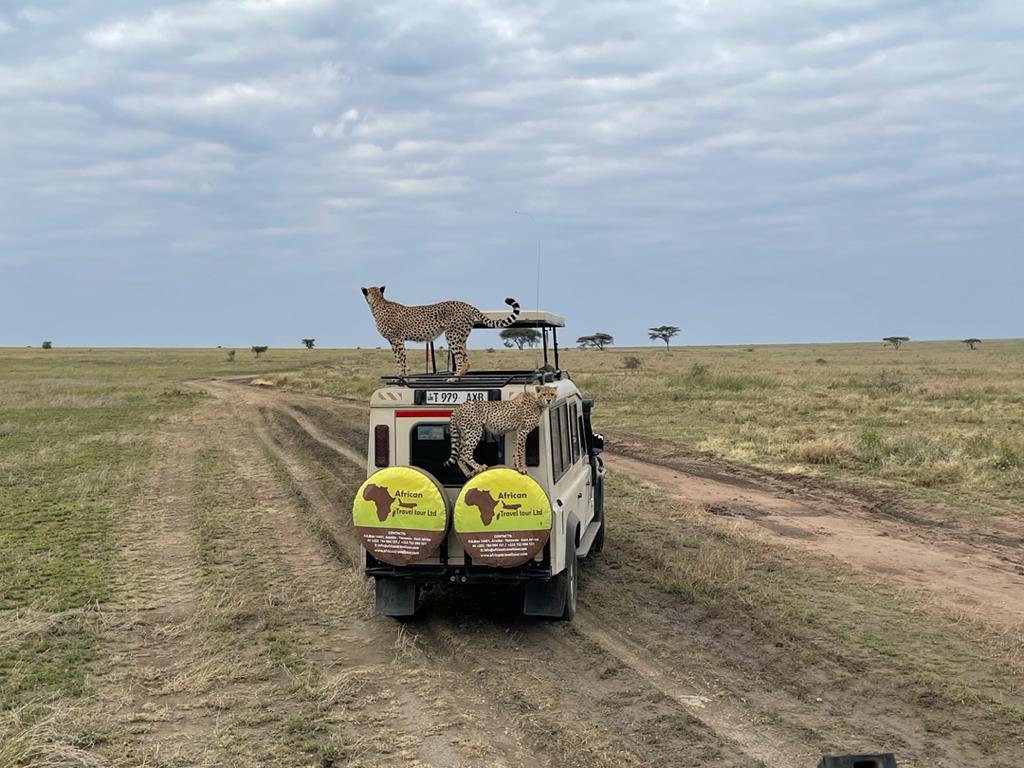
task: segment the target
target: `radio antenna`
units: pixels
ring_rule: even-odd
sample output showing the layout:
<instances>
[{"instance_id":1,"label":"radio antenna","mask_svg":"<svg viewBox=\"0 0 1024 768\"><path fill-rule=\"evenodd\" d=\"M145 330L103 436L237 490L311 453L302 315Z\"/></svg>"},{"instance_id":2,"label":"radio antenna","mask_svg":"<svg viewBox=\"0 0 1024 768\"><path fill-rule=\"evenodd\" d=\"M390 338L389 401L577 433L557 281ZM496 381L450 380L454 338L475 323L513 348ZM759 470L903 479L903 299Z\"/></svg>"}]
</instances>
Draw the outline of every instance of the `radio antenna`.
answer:
<instances>
[{"instance_id":1,"label":"radio antenna","mask_svg":"<svg viewBox=\"0 0 1024 768\"><path fill-rule=\"evenodd\" d=\"M540 303L541 295L541 240L539 227L533 214L527 211L514 210L514 215L528 216L533 223L536 232L537 240L537 258L536 281L535 304L538 320L539 322L541 307ZM535 368L539 369L539 353L535 351ZM543 327L542 334L546 335L547 330Z\"/></svg>"}]
</instances>

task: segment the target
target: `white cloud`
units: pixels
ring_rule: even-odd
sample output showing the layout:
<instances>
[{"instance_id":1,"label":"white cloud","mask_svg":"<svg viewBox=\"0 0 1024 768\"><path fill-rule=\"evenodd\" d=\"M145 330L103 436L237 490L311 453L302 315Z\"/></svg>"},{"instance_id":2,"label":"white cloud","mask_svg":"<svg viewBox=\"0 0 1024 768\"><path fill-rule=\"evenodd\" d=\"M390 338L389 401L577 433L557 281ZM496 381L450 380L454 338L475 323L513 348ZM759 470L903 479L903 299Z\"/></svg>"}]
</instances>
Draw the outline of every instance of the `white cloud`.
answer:
<instances>
[{"instance_id":1,"label":"white cloud","mask_svg":"<svg viewBox=\"0 0 1024 768\"><path fill-rule=\"evenodd\" d=\"M5 244L32 250L74 232L102 254L104 221L120 233L140 233L139 250L220 254L225 245L257 251L270 262L286 248L332 264L337 250L389 264L430 247L429 260L473 252L483 242L500 252L526 235L507 211L530 207L564 259L605 258L620 264L622 253L644 242L635 264L670 262L681 253L745 254L786 247L891 254L891 242L929 244L935 220L956 219L940 236L993 237L978 221L1013 221L1012 200L1022 192L1020 125L1024 109L1024 8L1009 0L976 5L884 0L661 2L513 3L493 1L353 4L336 0L188 0L137 5L111 0L109 12L69 0L58 15L33 12L0 19L0 140L7 151L0 161L6 192L0 192L0 228ZM985 215L959 215L971 201L985 201Z\"/></svg>"}]
</instances>

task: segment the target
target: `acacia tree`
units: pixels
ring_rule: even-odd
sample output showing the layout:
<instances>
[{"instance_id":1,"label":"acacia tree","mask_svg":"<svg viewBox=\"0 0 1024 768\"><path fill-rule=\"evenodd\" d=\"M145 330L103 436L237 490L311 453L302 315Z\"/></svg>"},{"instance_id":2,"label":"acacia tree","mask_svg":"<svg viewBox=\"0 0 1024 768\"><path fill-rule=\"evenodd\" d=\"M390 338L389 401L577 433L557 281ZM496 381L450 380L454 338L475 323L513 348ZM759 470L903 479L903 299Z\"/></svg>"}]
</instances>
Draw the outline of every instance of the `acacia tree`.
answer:
<instances>
[{"instance_id":1,"label":"acacia tree","mask_svg":"<svg viewBox=\"0 0 1024 768\"><path fill-rule=\"evenodd\" d=\"M592 347L597 349L603 351L605 347L614 344L614 339L610 334L599 332L594 334L586 336L582 336L577 339L577 344L582 348Z\"/></svg>"},{"instance_id":2,"label":"acacia tree","mask_svg":"<svg viewBox=\"0 0 1024 768\"><path fill-rule=\"evenodd\" d=\"M970 350L975 350L982 341L977 338L969 338L961 341L967 345Z\"/></svg>"},{"instance_id":3,"label":"acacia tree","mask_svg":"<svg viewBox=\"0 0 1024 768\"><path fill-rule=\"evenodd\" d=\"M311 338L305 338L301 340L302 343L307 349L312 350L314 347L315 339Z\"/></svg>"},{"instance_id":4,"label":"acacia tree","mask_svg":"<svg viewBox=\"0 0 1024 768\"><path fill-rule=\"evenodd\" d=\"M910 340L910 338L906 336L891 336L889 337L884 337L883 340L885 342L892 345L894 349L899 350L902 343Z\"/></svg>"},{"instance_id":5,"label":"acacia tree","mask_svg":"<svg viewBox=\"0 0 1024 768\"><path fill-rule=\"evenodd\" d=\"M507 328L501 331L499 335L505 346L510 348L514 346L521 350L526 346L533 347L537 345L541 339L541 335L537 330L530 328Z\"/></svg>"},{"instance_id":6,"label":"acacia tree","mask_svg":"<svg viewBox=\"0 0 1024 768\"><path fill-rule=\"evenodd\" d=\"M52 341L46 340L48 341L43 341L41 345L42 349L52 349Z\"/></svg>"},{"instance_id":7,"label":"acacia tree","mask_svg":"<svg viewBox=\"0 0 1024 768\"><path fill-rule=\"evenodd\" d=\"M666 350L669 350L669 340L680 332L680 327L669 325L662 325L664 326L653 327L649 329L649 338L652 340L662 340L666 345Z\"/></svg>"},{"instance_id":8,"label":"acacia tree","mask_svg":"<svg viewBox=\"0 0 1024 768\"><path fill-rule=\"evenodd\" d=\"M251 347L251 351L254 353L256 358L259 359L261 355L267 351L269 347L265 345L255 345Z\"/></svg>"}]
</instances>

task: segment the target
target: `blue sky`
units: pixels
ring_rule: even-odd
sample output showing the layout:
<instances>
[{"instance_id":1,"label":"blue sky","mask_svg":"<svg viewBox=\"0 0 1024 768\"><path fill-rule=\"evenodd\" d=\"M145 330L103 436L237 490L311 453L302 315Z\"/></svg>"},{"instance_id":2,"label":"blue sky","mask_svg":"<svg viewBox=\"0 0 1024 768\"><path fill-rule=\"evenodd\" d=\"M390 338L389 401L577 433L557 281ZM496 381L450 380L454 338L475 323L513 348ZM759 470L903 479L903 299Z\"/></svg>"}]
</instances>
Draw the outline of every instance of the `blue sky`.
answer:
<instances>
[{"instance_id":1,"label":"blue sky","mask_svg":"<svg viewBox=\"0 0 1024 768\"><path fill-rule=\"evenodd\" d=\"M570 335L606 330L621 344L645 343L648 325L679 324L689 344L871 339L891 334L936 338L1024 336L1024 215L1024 5L1017 1L890 0L613 2L336 2L332 0L229 0L162 3L69 1L36 5L0 0L0 344L117 345L295 345L306 335L329 347L379 344L359 286L386 283L390 298L412 304L459 297L489 310L509 294L535 307L537 240L543 261L542 306L568 316Z\"/></svg>"}]
</instances>

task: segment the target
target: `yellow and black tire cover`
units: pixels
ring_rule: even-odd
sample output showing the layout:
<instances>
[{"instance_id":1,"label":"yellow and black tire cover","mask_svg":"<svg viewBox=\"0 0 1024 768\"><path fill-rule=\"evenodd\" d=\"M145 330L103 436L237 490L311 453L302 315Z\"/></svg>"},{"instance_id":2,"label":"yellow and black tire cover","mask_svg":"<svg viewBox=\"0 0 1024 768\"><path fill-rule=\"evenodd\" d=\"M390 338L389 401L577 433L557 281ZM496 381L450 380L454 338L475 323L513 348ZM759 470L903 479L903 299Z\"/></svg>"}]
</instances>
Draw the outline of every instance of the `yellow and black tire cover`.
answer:
<instances>
[{"instance_id":1,"label":"yellow and black tire cover","mask_svg":"<svg viewBox=\"0 0 1024 768\"><path fill-rule=\"evenodd\" d=\"M508 468L500 467L486 470L467 481L456 500L454 512L454 529L462 545L476 563L501 567L513 567L533 559L543 548L549 537L552 524L552 509L547 495L538 483L530 477Z\"/></svg>"},{"instance_id":2,"label":"yellow and black tire cover","mask_svg":"<svg viewBox=\"0 0 1024 768\"><path fill-rule=\"evenodd\" d=\"M406 565L433 555L444 539L448 530L449 512L447 497L438 481L429 473L413 467L395 466L378 470L361 485L353 502L353 523L364 548L380 561L395 565Z\"/></svg>"}]
</instances>

